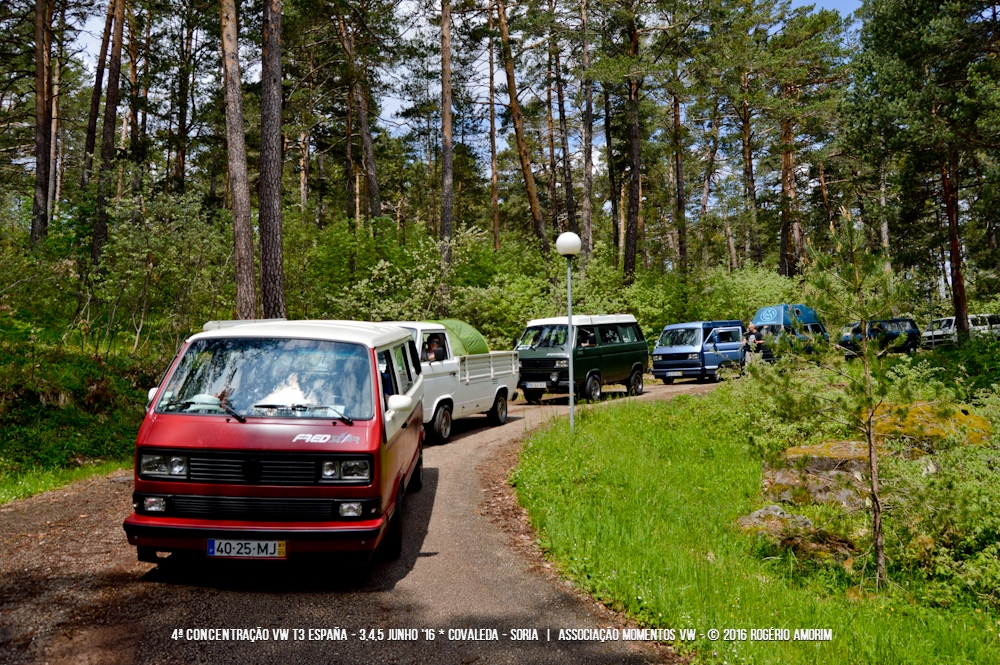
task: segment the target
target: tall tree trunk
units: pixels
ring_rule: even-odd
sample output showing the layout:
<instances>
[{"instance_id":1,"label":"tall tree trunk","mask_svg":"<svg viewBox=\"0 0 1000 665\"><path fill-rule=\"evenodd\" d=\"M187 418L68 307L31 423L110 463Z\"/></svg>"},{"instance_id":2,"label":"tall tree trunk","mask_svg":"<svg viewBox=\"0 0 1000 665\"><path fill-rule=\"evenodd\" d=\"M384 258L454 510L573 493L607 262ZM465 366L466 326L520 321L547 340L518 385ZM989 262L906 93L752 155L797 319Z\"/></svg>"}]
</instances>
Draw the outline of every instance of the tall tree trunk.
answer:
<instances>
[{"instance_id":1,"label":"tall tree trunk","mask_svg":"<svg viewBox=\"0 0 1000 665\"><path fill-rule=\"evenodd\" d=\"M493 23L494 7L492 0L490 0L489 5L489 99L491 173L491 202L494 251L500 251L500 238L498 192L498 171L495 129L496 123L494 77L495 72Z\"/></svg>"},{"instance_id":2,"label":"tall tree trunk","mask_svg":"<svg viewBox=\"0 0 1000 665\"><path fill-rule=\"evenodd\" d=\"M705 156L706 163L703 180L702 193L698 222L700 241L702 248L703 261L707 264L708 258L708 244L705 226L707 222L708 207L712 181L715 174L715 161L718 148L719 114L719 102L716 98L711 115L711 127L709 140Z\"/></svg>"},{"instance_id":3,"label":"tall tree trunk","mask_svg":"<svg viewBox=\"0 0 1000 665\"><path fill-rule=\"evenodd\" d=\"M263 318L284 318L286 314L283 265L282 230L282 199L281 195L282 173L282 89L281 44L282 0L264 0L261 87L261 140L259 206L259 219L261 254L261 283Z\"/></svg>"},{"instance_id":4,"label":"tall tree trunk","mask_svg":"<svg viewBox=\"0 0 1000 665\"><path fill-rule=\"evenodd\" d=\"M178 112L177 131L175 137L176 144L173 181L175 190L183 193L185 186L186 164L186 155L188 143L190 90L194 73L193 58L194 27L193 18L189 13L185 18L182 30L179 34L179 48L181 55L178 72Z\"/></svg>"},{"instance_id":5,"label":"tall tree trunk","mask_svg":"<svg viewBox=\"0 0 1000 665\"><path fill-rule=\"evenodd\" d=\"M880 198L879 196L881 222L880 227L881 242L883 251L885 255L887 272L891 273L892 269L890 258L890 248L889 225L886 190L887 188L887 167L884 161L880 165L879 173L880 177Z\"/></svg>"},{"instance_id":6,"label":"tall tree trunk","mask_svg":"<svg viewBox=\"0 0 1000 665\"><path fill-rule=\"evenodd\" d=\"M629 187L627 222L623 263L623 279L626 286L634 281L640 199L641 158L640 152L639 101L642 78L634 74L627 79L628 89L629 155L630 178ZM628 55L634 61L639 59L639 33L635 19L630 17L627 28L630 40Z\"/></svg>"},{"instance_id":7,"label":"tall tree trunk","mask_svg":"<svg viewBox=\"0 0 1000 665\"><path fill-rule=\"evenodd\" d=\"M819 168L819 176L821 188L821 196L826 213L827 221L833 221L834 218L833 213L829 200L825 176L825 171L824 162L820 161L818 166Z\"/></svg>"},{"instance_id":8,"label":"tall tree trunk","mask_svg":"<svg viewBox=\"0 0 1000 665\"><path fill-rule=\"evenodd\" d=\"M300 208L303 212L307 209L308 200L309 184L308 179L310 159L310 136L308 131L302 131L299 137L299 149L300 185L299 189L300 199Z\"/></svg>"},{"instance_id":9,"label":"tall tree trunk","mask_svg":"<svg viewBox=\"0 0 1000 665\"><path fill-rule=\"evenodd\" d=\"M546 234L544 221L542 217L537 191L524 131L524 122L517 96L517 92L513 58L511 50L504 0L497 0L498 21L501 35L502 53L507 81L511 116L515 131L515 139L534 225L534 230L540 241L543 255L549 261L550 245Z\"/></svg>"},{"instance_id":10,"label":"tall tree trunk","mask_svg":"<svg viewBox=\"0 0 1000 665\"><path fill-rule=\"evenodd\" d=\"M363 93L361 83L355 80L354 100L359 123L359 128L362 144L364 166L369 208L368 213L371 217L382 215L382 210L373 145L372 135L370 130L367 100Z\"/></svg>"},{"instance_id":11,"label":"tall tree trunk","mask_svg":"<svg viewBox=\"0 0 1000 665\"><path fill-rule=\"evenodd\" d=\"M673 97L673 117L674 129L673 134L676 186L676 198L675 227L677 231L678 253L679 268L682 275L686 275L688 271L688 251L686 213L686 195L684 183L683 160L683 148L681 138L682 127L681 118L681 107L679 97L676 93ZM675 71L675 78L679 85L679 75Z\"/></svg>"},{"instance_id":12,"label":"tall tree trunk","mask_svg":"<svg viewBox=\"0 0 1000 665\"><path fill-rule=\"evenodd\" d=\"M115 138L117 107L119 99L119 88L125 0L115 0L114 26L111 49L111 56L108 69L108 81L102 130L101 167L99 172L95 216L91 248L91 257L94 264L98 263L108 236L108 217L107 206L111 185L111 170L115 155Z\"/></svg>"},{"instance_id":13,"label":"tall tree trunk","mask_svg":"<svg viewBox=\"0 0 1000 665\"><path fill-rule=\"evenodd\" d=\"M957 160L953 156L941 165L942 181L942 189L948 224L953 305L957 328L959 333L967 334L969 330L968 312L962 265L963 257L959 235L958 218L958 199L954 184L954 179L957 168Z\"/></svg>"},{"instance_id":14,"label":"tall tree trunk","mask_svg":"<svg viewBox=\"0 0 1000 665\"><path fill-rule=\"evenodd\" d=\"M613 138L611 124L611 112L610 93L607 84L602 83L602 88L604 100L604 122L607 170L609 183L609 194L611 209L612 234L614 254L617 258L620 254L619 223L620 212L619 207L621 184L616 182L616 170L613 147Z\"/></svg>"},{"instance_id":15,"label":"tall tree trunk","mask_svg":"<svg viewBox=\"0 0 1000 665\"><path fill-rule=\"evenodd\" d=\"M555 80L557 95L559 120L562 148L564 196L568 221L568 229L575 233L580 233L576 213L572 175L572 166L570 156L569 134L565 107L564 92L558 42L556 42L556 48L554 54Z\"/></svg>"},{"instance_id":16,"label":"tall tree trunk","mask_svg":"<svg viewBox=\"0 0 1000 665\"><path fill-rule=\"evenodd\" d=\"M738 256L735 244L733 232L729 221L728 212L728 208L723 197L722 202L722 209L724 229L729 255L729 266L731 271L739 268ZM715 177L717 191L719 186L717 173Z\"/></svg>"},{"instance_id":17,"label":"tall tree trunk","mask_svg":"<svg viewBox=\"0 0 1000 665\"><path fill-rule=\"evenodd\" d=\"M780 137L781 151L781 196L780 213L781 219L780 252L779 273L786 276L794 276L797 268L799 239L794 236L802 234L793 230L794 170L794 122L790 117L785 117L780 120L781 133Z\"/></svg>"},{"instance_id":18,"label":"tall tree trunk","mask_svg":"<svg viewBox=\"0 0 1000 665\"><path fill-rule=\"evenodd\" d=\"M48 216L48 194L50 165L50 152L52 112L51 77L51 28L52 6L51 0L36 0L35 23L35 180L33 210L30 238L32 246L36 246L47 236Z\"/></svg>"},{"instance_id":19,"label":"tall tree trunk","mask_svg":"<svg viewBox=\"0 0 1000 665\"><path fill-rule=\"evenodd\" d=\"M349 84L349 89L346 98L345 141L345 161L344 165L346 200L346 213L353 235L356 229L357 219L355 215L355 169L352 156L353 136L353 119L352 115L353 107L353 84Z\"/></svg>"},{"instance_id":20,"label":"tall tree trunk","mask_svg":"<svg viewBox=\"0 0 1000 665\"><path fill-rule=\"evenodd\" d=\"M759 264L763 259L761 244L759 238L759 229L757 228L758 210L754 177L752 137L752 118L753 112L745 98L737 105L737 114L740 120L741 138L743 150L744 166L744 192L745 204L750 216L747 233L751 241L751 249L754 261ZM745 97L749 94L749 72L744 72L742 76L742 84Z\"/></svg>"},{"instance_id":21,"label":"tall tree trunk","mask_svg":"<svg viewBox=\"0 0 1000 665\"><path fill-rule=\"evenodd\" d=\"M235 0L220 0L220 9L227 136L228 178L232 207L235 257L237 316L241 319L256 319L256 296L253 233L251 221L250 200L247 164L238 38L238 27Z\"/></svg>"},{"instance_id":22,"label":"tall tree trunk","mask_svg":"<svg viewBox=\"0 0 1000 665\"><path fill-rule=\"evenodd\" d=\"M555 230L559 230L558 219L557 184L553 113L552 94L553 70L553 50L550 37L547 64L546 91L547 125L548 133L549 178L548 185L550 212L550 225ZM550 18L553 11L553 1L549 0Z\"/></svg>"},{"instance_id":23,"label":"tall tree trunk","mask_svg":"<svg viewBox=\"0 0 1000 665\"><path fill-rule=\"evenodd\" d=\"M60 139L60 103L61 67L64 54L64 39L66 20L66 5L64 1L61 7L55 60L50 67L52 83L51 90L51 113L49 171L46 212L47 223L51 222L54 214L57 185L57 178L59 171Z\"/></svg>"},{"instance_id":24,"label":"tall tree trunk","mask_svg":"<svg viewBox=\"0 0 1000 665\"><path fill-rule=\"evenodd\" d=\"M441 260L446 266L451 264L451 241L453 230L454 184L454 159L452 113L451 54L451 7L450 0L441 0L441 96L442 128L442 147L441 152L442 178L440 241Z\"/></svg>"},{"instance_id":25,"label":"tall tree trunk","mask_svg":"<svg viewBox=\"0 0 1000 665\"><path fill-rule=\"evenodd\" d=\"M587 0L581 0L581 38L582 64L584 75L582 82L584 97L584 110L581 131L583 158L583 198L581 204L582 259L586 262L593 248L592 213L593 169L592 158L593 122L593 85L588 74L590 64L589 59L589 44L587 28Z\"/></svg>"},{"instance_id":26,"label":"tall tree trunk","mask_svg":"<svg viewBox=\"0 0 1000 665\"><path fill-rule=\"evenodd\" d=\"M139 48L139 37L137 30L134 7L129 7L129 96L130 112L132 117L130 143L129 147L132 164L132 175L131 190L133 197L138 196L141 188L141 177L145 154L141 141L141 134L139 101L140 97L138 68ZM138 218L138 206L133 211L132 222L136 222ZM143 54L144 59L148 59L148 51ZM148 24L149 17L147 12L146 20Z\"/></svg>"},{"instance_id":27,"label":"tall tree trunk","mask_svg":"<svg viewBox=\"0 0 1000 665\"><path fill-rule=\"evenodd\" d=\"M96 134L100 103L103 87L103 80L106 61L113 21L116 0L109 0L105 25L99 54L96 63L95 83L92 91L84 153L84 164L82 170L81 185L85 187L89 181L89 175L91 170L96 141Z\"/></svg>"}]
</instances>

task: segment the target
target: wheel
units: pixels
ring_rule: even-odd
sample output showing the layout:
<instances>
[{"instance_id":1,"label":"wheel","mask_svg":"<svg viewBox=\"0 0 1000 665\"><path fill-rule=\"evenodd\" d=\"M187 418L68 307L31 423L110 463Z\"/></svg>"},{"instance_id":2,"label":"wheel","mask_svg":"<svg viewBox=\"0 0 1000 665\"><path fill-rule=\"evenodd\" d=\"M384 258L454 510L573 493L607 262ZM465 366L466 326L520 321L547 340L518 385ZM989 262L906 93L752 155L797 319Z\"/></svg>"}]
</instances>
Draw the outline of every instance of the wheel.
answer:
<instances>
[{"instance_id":1,"label":"wheel","mask_svg":"<svg viewBox=\"0 0 1000 665\"><path fill-rule=\"evenodd\" d=\"M487 415L489 423L496 426L501 426L507 421L507 402L506 395L502 392L498 392L492 407Z\"/></svg>"},{"instance_id":2,"label":"wheel","mask_svg":"<svg viewBox=\"0 0 1000 665\"><path fill-rule=\"evenodd\" d=\"M416 468L411 476L406 488L406 492L416 492L421 490L423 485L423 452L421 451L419 455Z\"/></svg>"},{"instance_id":3,"label":"wheel","mask_svg":"<svg viewBox=\"0 0 1000 665\"><path fill-rule=\"evenodd\" d=\"M707 380L712 383L717 383L720 381L720 377L719 368L717 368L708 376Z\"/></svg>"},{"instance_id":4,"label":"wheel","mask_svg":"<svg viewBox=\"0 0 1000 665\"><path fill-rule=\"evenodd\" d=\"M640 369L635 369L630 378L628 386L628 392L630 395L637 396L642 394L644 389L644 383L643 374Z\"/></svg>"},{"instance_id":5,"label":"wheel","mask_svg":"<svg viewBox=\"0 0 1000 665\"><path fill-rule=\"evenodd\" d=\"M451 406L448 404L440 404L432 421L432 433L434 437L438 442L443 443L447 441L451 434L452 426L452 419Z\"/></svg>"},{"instance_id":6,"label":"wheel","mask_svg":"<svg viewBox=\"0 0 1000 665\"><path fill-rule=\"evenodd\" d=\"M526 401L530 404L539 404L545 391L539 390L529 390L525 389L524 392L524 397Z\"/></svg>"},{"instance_id":7,"label":"wheel","mask_svg":"<svg viewBox=\"0 0 1000 665\"><path fill-rule=\"evenodd\" d=\"M402 553L403 537L403 492L401 486L398 491L395 510L387 528L386 534L379 546L378 559L385 561L394 561L399 559Z\"/></svg>"},{"instance_id":8,"label":"wheel","mask_svg":"<svg viewBox=\"0 0 1000 665\"><path fill-rule=\"evenodd\" d=\"M599 401L602 393L600 379L595 375L591 375L587 380L583 395L584 398L590 401L595 402Z\"/></svg>"}]
</instances>

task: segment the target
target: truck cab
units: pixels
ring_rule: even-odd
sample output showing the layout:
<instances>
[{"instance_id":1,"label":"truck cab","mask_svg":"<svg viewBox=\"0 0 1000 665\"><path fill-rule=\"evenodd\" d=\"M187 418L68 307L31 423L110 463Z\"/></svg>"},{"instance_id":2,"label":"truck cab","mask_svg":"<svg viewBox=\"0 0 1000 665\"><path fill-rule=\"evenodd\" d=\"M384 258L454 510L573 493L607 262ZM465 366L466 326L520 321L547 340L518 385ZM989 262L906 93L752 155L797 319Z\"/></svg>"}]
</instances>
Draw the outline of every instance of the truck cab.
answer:
<instances>
[{"instance_id":1,"label":"truck cab","mask_svg":"<svg viewBox=\"0 0 1000 665\"><path fill-rule=\"evenodd\" d=\"M653 375L667 384L671 383L677 378L691 377L700 380L718 381L720 368L730 366L738 368L742 366L744 357L743 340L743 323L739 320L717 320L670 324L663 329L653 353Z\"/></svg>"},{"instance_id":2,"label":"truck cab","mask_svg":"<svg viewBox=\"0 0 1000 665\"><path fill-rule=\"evenodd\" d=\"M762 354L764 360L769 361L774 360L775 348L782 338L788 335L794 336L795 341L808 345L812 342L829 341L829 334L813 308L802 304L780 304L759 308L752 320L759 334L765 341Z\"/></svg>"},{"instance_id":3,"label":"truck cab","mask_svg":"<svg viewBox=\"0 0 1000 665\"><path fill-rule=\"evenodd\" d=\"M133 510L122 526L141 561L160 562L159 552L189 552L208 558L283 559L306 553L339 553L365 564L378 547L389 558L399 557L403 530L401 507L404 494L422 486L422 402L424 382L415 344L407 330L379 324L331 321L277 321L269 322L209 322L205 331L188 338L159 386L150 391L150 401L136 440Z\"/></svg>"},{"instance_id":4,"label":"truck cab","mask_svg":"<svg viewBox=\"0 0 1000 665\"><path fill-rule=\"evenodd\" d=\"M435 441L443 443L450 438L453 419L485 413L490 424L499 426L507 422L507 402L517 398L518 370L517 353L512 351L490 351L485 339L470 324L452 319L440 321L395 321L386 324L401 327L409 331L419 352L421 369L424 380L424 426Z\"/></svg>"}]
</instances>

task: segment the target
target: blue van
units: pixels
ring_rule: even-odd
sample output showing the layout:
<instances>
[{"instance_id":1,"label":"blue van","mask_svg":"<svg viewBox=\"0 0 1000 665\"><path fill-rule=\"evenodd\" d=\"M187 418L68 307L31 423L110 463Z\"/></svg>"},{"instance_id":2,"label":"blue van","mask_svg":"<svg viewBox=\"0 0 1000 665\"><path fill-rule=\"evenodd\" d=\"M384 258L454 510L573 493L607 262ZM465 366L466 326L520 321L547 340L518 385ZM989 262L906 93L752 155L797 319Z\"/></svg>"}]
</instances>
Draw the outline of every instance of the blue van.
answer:
<instances>
[{"instance_id":1,"label":"blue van","mask_svg":"<svg viewBox=\"0 0 1000 665\"><path fill-rule=\"evenodd\" d=\"M803 304L780 304L760 308L753 317L751 323L756 326L758 334L776 340L784 334L794 334L798 340L806 342L812 339L822 338L825 342L829 340L829 336L824 325L820 322L816 310ZM763 353L763 360L773 360L773 351L766 344Z\"/></svg>"},{"instance_id":2,"label":"blue van","mask_svg":"<svg viewBox=\"0 0 1000 665\"><path fill-rule=\"evenodd\" d=\"M744 332L743 322L739 320L716 320L671 324L664 328L657 342L653 355L653 376L669 384L676 378L695 377L701 380L718 381L720 368L726 366L740 367L744 361L742 343Z\"/></svg>"}]
</instances>

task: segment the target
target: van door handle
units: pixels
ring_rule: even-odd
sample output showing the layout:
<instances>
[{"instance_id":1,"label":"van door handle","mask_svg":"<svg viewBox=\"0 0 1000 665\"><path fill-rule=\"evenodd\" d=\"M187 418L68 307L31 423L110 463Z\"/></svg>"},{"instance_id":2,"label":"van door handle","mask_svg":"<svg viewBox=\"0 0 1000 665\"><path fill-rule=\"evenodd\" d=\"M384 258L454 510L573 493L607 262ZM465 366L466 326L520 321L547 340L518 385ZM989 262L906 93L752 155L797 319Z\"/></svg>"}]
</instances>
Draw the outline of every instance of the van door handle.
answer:
<instances>
[{"instance_id":1,"label":"van door handle","mask_svg":"<svg viewBox=\"0 0 1000 665\"><path fill-rule=\"evenodd\" d=\"M457 371L452 371L454 372L450 372L451 377L452 376L456 376L457 375Z\"/></svg>"}]
</instances>

